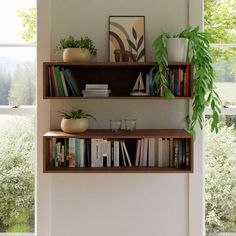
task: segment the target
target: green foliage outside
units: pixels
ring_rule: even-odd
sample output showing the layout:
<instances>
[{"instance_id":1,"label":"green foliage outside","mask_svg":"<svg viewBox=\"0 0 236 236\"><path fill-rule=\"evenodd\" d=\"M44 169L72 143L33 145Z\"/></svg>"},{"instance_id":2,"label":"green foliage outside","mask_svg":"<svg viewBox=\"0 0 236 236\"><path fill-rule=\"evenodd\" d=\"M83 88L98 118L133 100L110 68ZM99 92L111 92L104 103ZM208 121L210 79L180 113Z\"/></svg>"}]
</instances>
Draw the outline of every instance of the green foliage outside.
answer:
<instances>
[{"instance_id":1,"label":"green foliage outside","mask_svg":"<svg viewBox=\"0 0 236 236\"><path fill-rule=\"evenodd\" d=\"M17 11L18 17L21 18L22 22L23 29L22 32L21 37L27 42L32 43L36 43L36 8L34 7L30 8L29 7L28 11L24 12L25 11Z\"/></svg>"},{"instance_id":2,"label":"green foliage outside","mask_svg":"<svg viewBox=\"0 0 236 236\"><path fill-rule=\"evenodd\" d=\"M35 126L33 117L9 116L1 115L0 124L0 169L0 232L34 232L34 155L34 144Z\"/></svg>"},{"instance_id":3,"label":"green foliage outside","mask_svg":"<svg viewBox=\"0 0 236 236\"><path fill-rule=\"evenodd\" d=\"M206 165L205 188L206 217L205 225L206 223L206 232L236 232L236 137L234 131L234 126L229 127L222 124L217 134L210 132L210 126L209 121L206 126L206 141L207 139L205 158ZM226 123L232 124L232 120L226 119Z\"/></svg>"},{"instance_id":4,"label":"green foliage outside","mask_svg":"<svg viewBox=\"0 0 236 236\"><path fill-rule=\"evenodd\" d=\"M204 0L204 29L213 35L212 40L211 38L211 43L224 44L236 44L236 0ZM212 48L212 51L216 64L215 68L218 75L217 78L218 81L235 81L236 77L236 48L229 48L225 49L219 48ZM229 62L229 67L222 72L229 71L227 74L221 72L219 67L223 66Z\"/></svg>"}]
</instances>

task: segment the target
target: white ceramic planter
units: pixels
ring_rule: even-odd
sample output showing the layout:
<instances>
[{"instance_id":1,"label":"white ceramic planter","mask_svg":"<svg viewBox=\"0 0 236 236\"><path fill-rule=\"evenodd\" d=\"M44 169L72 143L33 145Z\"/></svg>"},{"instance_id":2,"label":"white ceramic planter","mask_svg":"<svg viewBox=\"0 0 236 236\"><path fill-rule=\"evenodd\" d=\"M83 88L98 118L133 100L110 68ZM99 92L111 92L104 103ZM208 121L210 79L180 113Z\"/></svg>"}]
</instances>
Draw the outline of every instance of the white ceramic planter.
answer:
<instances>
[{"instance_id":1,"label":"white ceramic planter","mask_svg":"<svg viewBox=\"0 0 236 236\"><path fill-rule=\"evenodd\" d=\"M75 119L66 119L62 118L61 123L61 128L64 132L69 133L81 133L87 130L89 125L88 120L87 118Z\"/></svg>"},{"instance_id":2,"label":"white ceramic planter","mask_svg":"<svg viewBox=\"0 0 236 236\"><path fill-rule=\"evenodd\" d=\"M91 61L91 55L88 49L74 48L67 48L63 50L63 55L62 55L64 63L65 62L82 62Z\"/></svg>"},{"instance_id":3,"label":"white ceramic planter","mask_svg":"<svg viewBox=\"0 0 236 236\"><path fill-rule=\"evenodd\" d=\"M188 43L188 39L182 38L168 38L167 41L167 52L168 58L167 56L168 62L186 62L187 58L187 51Z\"/></svg>"}]
</instances>

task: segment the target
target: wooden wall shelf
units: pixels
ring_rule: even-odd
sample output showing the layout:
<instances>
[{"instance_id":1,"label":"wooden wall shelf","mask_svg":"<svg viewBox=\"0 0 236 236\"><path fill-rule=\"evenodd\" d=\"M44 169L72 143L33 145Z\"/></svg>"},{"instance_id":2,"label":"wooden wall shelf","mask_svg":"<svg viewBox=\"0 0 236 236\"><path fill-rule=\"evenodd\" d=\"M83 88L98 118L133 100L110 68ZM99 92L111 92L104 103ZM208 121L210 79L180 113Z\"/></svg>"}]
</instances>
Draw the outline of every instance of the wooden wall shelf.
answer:
<instances>
[{"instance_id":1,"label":"wooden wall shelf","mask_svg":"<svg viewBox=\"0 0 236 236\"><path fill-rule=\"evenodd\" d=\"M86 132L79 134L68 134L61 131L60 130L47 132L44 136L44 172L47 173L193 173L193 140L191 136L187 131L183 130L179 130L145 129L141 129L130 132L123 130L117 133L111 132L111 130L101 129L96 129L92 130L87 130ZM66 167L62 166L58 167L54 167L50 165L50 156L52 152L50 144L50 139L71 139L69 138L86 139L101 139L121 141L121 140L126 142L127 148L130 155L132 166L106 167ZM145 138L152 138L159 139L157 138L170 139L175 139L188 140L189 146L189 166L182 168L165 167L151 166L135 166L135 162L137 146L137 140ZM122 159L120 151L120 159Z\"/></svg>"},{"instance_id":2,"label":"wooden wall shelf","mask_svg":"<svg viewBox=\"0 0 236 236\"><path fill-rule=\"evenodd\" d=\"M133 63L126 63L104 62L75 63L55 62L45 62L43 65L43 86L44 90L43 95L44 99L58 99L62 98L71 99L126 99L165 99L162 97L154 95L146 96L130 96L130 92L131 93L136 80L140 72L141 72L145 84L146 77L150 74L150 70L158 64L153 62ZM70 70L75 80L76 86L80 92L85 89L85 84L108 84L110 90L111 88L111 93L109 97L92 97L73 96L72 94L68 96L50 95L49 74L49 67L59 67L60 69L65 68ZM182 71L188 71L188 95L185 96L183 95L176 96L177 99L191 99L193 96L193 68L192 64L186 63L169 63L169 69L176 69L181 68Z\"/></svg>"}]
</instances>

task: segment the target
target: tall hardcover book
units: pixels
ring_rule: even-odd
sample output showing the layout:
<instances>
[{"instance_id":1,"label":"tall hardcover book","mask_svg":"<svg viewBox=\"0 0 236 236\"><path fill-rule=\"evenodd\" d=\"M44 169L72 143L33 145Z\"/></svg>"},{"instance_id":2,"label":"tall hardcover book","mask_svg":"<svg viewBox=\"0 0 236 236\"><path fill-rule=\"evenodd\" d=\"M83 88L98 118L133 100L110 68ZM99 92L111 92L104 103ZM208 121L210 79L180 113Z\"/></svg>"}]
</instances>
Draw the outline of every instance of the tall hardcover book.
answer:
<instances>
[{"instance_id":1,"label":"tall hardcover book","mask_svg":"<svg viewBox=\"0 0 236 236\"><path fill-rule=\"evenodd\" d=\"M76 151L75 138L69 138L69 159L68 157L69 161L69 167L76 167Z\"/></svg>"},{"instance_id":2,"label":"tall hardcover book","mask_svg":"<svg viewBox=\"0 0 236 236\"><path fill-rule=\"evenodd\" d=\"M140 158L141 146L141 140L139 139L137 140L136 149L136 153L135 162L135 166L139 166L140 162Z\"/></svg>"},{"instance_id":3,"label":"tall hardcover book","mask_svg":"<svg viewBox=\"0 0 236 236\"><path fill-rule=\"evenodd\" d=\"M61 77L60 70L59 66L54 66L55 76L57 84L58 90L58 95L61 96L65 96L65 95L64 91Z\"/></svg>"},{"instance_id":4,"label":"tall hardcover book","mask_svg":"<svg viewBox=\"0 0 236 236\"><path fill-rule=\"evenodd\" d=\"M156 152L155 148L156 149L155 145L156 143L156 139L154 138L149 138L148 141L148 165L149 167L153 167L156 166Z\"/></svg>"},{"instance_id":5,"label":"tall hardcover book","mask_svg":"<svg viewBox=\"0 0 236 236\"><path fill-rule=\"evenodd\" d=\"M145 166L146 167L148 163L148 138L144 138L144 144L143 151L142 166Z\"/></svg>"},{"instance_id":6,"label":"tall hardcover book","mask_svg":"<svg viewBox=\"0 0 236 236\"><path fill-rule=\"evenodd\" d=\"M65 69L64 72L64 74L66 77L70 82L73 87L74 90L76 94L76 96L80 96L80 93L75 80L71 73L69 69Z\"/></svg>"},{"instance_id":7,"label":"tall hardcover book","mask_svg":"<svg viewBox=\"0 0 236 236\"><path fill-rule=\"evenodd\" d=\"M114 141L114 167L119 167L119 156L120 158L119 151L119 145L120 145L119 141Z\"/></svg>"},{"instance_id":8,"label":"tall hardcover book","mask_svg":"<svg viewBox=\"0 0 236 236\"><path fill-rule=\"evenodd\" d=\"M126 145L124 141L121 141L121 143L123 146L124 152L126 156L127 162L128 160L128 165L131 166L132 166L130 158Z\"/></svg>"}]
</instances>

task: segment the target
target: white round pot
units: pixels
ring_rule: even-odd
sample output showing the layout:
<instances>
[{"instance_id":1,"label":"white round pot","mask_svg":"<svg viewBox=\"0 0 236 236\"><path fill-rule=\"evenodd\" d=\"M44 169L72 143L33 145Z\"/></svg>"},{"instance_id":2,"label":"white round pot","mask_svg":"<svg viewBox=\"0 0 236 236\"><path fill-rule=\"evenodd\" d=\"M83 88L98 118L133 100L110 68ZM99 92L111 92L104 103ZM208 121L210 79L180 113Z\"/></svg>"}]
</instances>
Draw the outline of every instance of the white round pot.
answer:
<instances>
[{"instance_id":1,"label":"white round pot","mask_svg":"<svg viewBox=\"0 0 236 236\"><path fill-rule=\"evenodd\" d=\"M88 49L74 48L67 48L63 50L63 55L62 55L64 63L65 62L82 62L91 61L91 55Z\"/></svg>"},{"instance_id":2,"label":"white round pot","mask_svg":"<svg viewBox=\"0 0 236 236\"><path fill-rule=\"evenodd\" d=\"M69 133L81 133L87 130L89 125L88 120L87 118L75 119L68 119L62 118L61 123L61 128L64 132Z\"/></svg>"},{"instance_id":3,"label":"white round pot","mask_svg":"<svg viewBox=\"0 0 236 236\"><path fill-rule=\"evenodd\" d=\"M187 57L188 39L184 38L168 38L167 41L167 58L168 62L186 62L187 58Z\"/></svg>"}]
</instances>

